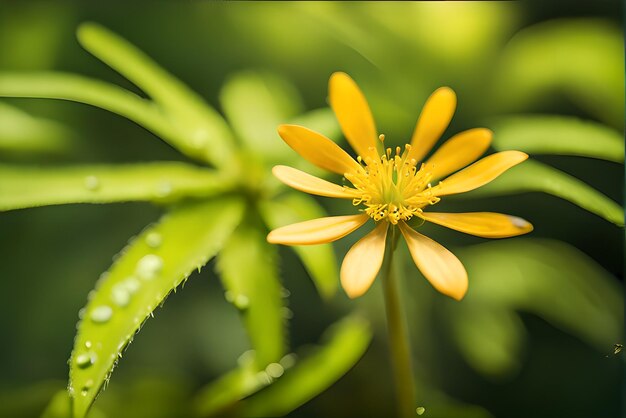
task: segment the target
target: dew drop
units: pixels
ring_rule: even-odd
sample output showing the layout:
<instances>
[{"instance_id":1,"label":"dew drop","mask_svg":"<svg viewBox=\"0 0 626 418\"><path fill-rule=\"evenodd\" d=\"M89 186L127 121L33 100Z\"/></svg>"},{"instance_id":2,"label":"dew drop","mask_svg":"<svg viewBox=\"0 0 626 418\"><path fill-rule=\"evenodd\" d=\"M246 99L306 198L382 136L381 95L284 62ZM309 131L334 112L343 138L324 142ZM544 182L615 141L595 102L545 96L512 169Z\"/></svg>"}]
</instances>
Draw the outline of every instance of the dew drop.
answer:
<instances>
[{"instance_id":1,"label":"dew drop","mask_svg":"<svg viewBox=\"0 0 626 418\"><path fill-rule=\"evenodd\" d=\"M108 321L112 316L113 311L111 307L106 305L102 305L92 309L90 314L90 318L93 322L98 323L104 323Z\"/></svg>"},{"instance_id":2,"label":"dew drop","mask_svg":"<svg viewBox=\"0 0 626 418\"><path fill-rule=\"evenodd\" d=\"M141 283L135 277L131 276L130 276L122 282L127 291L131 294L131 295L136 293L139 289L141 285Z\"/></svg>"},{"instance_id":3,"label":"dew drop","mask_svg":"<svg viewBox=\"0 0 626 418\"><path fill-rule=\"evenodd\" d=\"M282 309L283 317L286 319L292 319L294 314L292 310L286 307L283 307Z\"/></svg>"},{"instance_id":4,"label":"dew drop","mask_svg":"<svg viewBox=\"0 0 626 418\"><path fill-rule=\"evenodd\" d=\"M91 348L92 346L92 345L91 341L86 341L84 344L87 349Z\"/></svg>"},{"instance_id":5,"label":"dew drop","mask_svg":"<svg viewBox=\"0 0 626 418\"><path fill-rule=\"evenodd\" d=\"M85 312L85 308L81 308L78 312L78 318L81 319L84 317Z\"/></svg>"},{"instance_id":6,"label":"dew drop","mask_svg":"<svg viewBox=\"0 0 626 418\"><path fill-rule=\"evenodd\" d=\"M284 298L288 298L291 294L291 293L288 289L284 288L282 288L281 291L281 296Z\"/></svg>"},{"instance_id":7,"label":"dew drop","mask_svg":"<svg viewBox=\"0 0 626 418\"><path fill-rule=\"evenodd\" d=\"M97 358L96 354L92 352L88 352L86 353L80 354L76 357L75 361L77 366L82 369L88 368L89 367L93 364L94 364Z\"/></svg>"},{"instance_id":8,"label":"dew drop","mask_svg":"<svg viewBox=\"0 0 626 418\"><path fill-rule=\"evenodd\" d=\"M237 362L240 367L244 367L249 365L252 364L256 355L256 351L254 350L248 350L241 354L237 360Z\"/></svg>"},{"instance_id":9,"label":"dew drop","mask_svg":"<svg viewBox=\"0 0 626 418\"><path fill-rule=\"evenodd\" d=\"M124 283L119 283L112 287L111 294L111 299L115 305L120 307L124 307L128 305L131 299L131 295L129 291L126 287Z\"/></svg>"},{"instance_id":10,"label":"dew drop","mask_svg":"<svg viewBox=\"0 0 626 418\"><path fill-rule=\"evenodd\" d=\"M271 383L272 383L272 379L267 372L263 371L261 371L257 373L256 376L257 381L263 385L267 385Z\"/></svg>"},{"instance_id":11,"label":"dew drop","mask_svg":"<svg viewBox=\"0 0 626 418\"><path fill-rule=\"evenodd\" d=\"M297 360L297 355L294 353L290 353L281 358L279 362L282 366L284 369L288 369L294 366Z\"/></svg>"},{"instance_id":12,"label":"dew drop","mask_svg":"<svg viewBox=\"0 0 626 418\"><path fill-rule=\"evenodd\" d=\"M224 294L225 300L230 303L233 303L234 301L234 295L232 291L226 291Z\"/></svg>"},{"instance_id":13,"label":"dew drop","mask_svg":"<svg viewBox=\"0 0 626 418\"><path fill-rule=\"evenodd\" d=\"M265 370L268 375L273 378L278 378L282 376L284 372L284 369L282 365L278 363L270 363L266 368Z\"/></svg>"},{"instance_id":14,"label":"dew drop","mask_svg":"<svg viewBox=\"0 0 626 418\"><path fill-rule=\"evenodd\" d=\"M152 248L159 248L162 242L162 238L160 234L156 232L152 232L148 233L145 238L145 241L148 246Z\"/></svg>"},{"instance_id":15,"label":"dew drop","mask_svg":"<svg viewBox=\"0 0 626 418\"><path fill-rule=\"evenodd\" d=\"M234 302L233 302L236 307L241 310L247 309L249 305L249 299L246 295L240 294L235 297L235 298Z\"/></svg>"},{"instance_id":16,"label":"dew drop","mask_svg":"<svg viewBox=\"0 0 626 418\"><path fill-rule=\"evenodd\" d=\"M162 198L169 196L172 193L173 189L171 183L165 181L158 184L156 190L156 196Z\"/></svg>"},{"instance_id":17,"label":"dew drop","mask_svg":"<svg viewBox=\"0 0 626 418\"><path fill-rule=\"evenodd\" d=\"M163 263L162 258L158 256L153 254L148 254L140 259L136 267L136 273L139 278L145 280L151 280L155 278L161 271L163 267Z\"/></svg>"},{"instance_id":18,"label":"dew drop","mask_svg":"<svg viewBox=\"0 0 626 418\"><path fill-rule=\"evenodd\" d=\"M420 416L424 414L426 410L424 407L420 406L421 407L417 407L416 410L417 415L421 415Z\"/></svg>"},{"instance_id":19,"label":"dew drop","mask_svg":"<svg viewBox=\"0 0 626 418\"><path fill-rule=\"evenodd\" d=\"M84 184L87 190L94 191L98 190L100 186L100 181L97 177L93 175L90 175L84 178Z\"/></svg>"}]
</instances>

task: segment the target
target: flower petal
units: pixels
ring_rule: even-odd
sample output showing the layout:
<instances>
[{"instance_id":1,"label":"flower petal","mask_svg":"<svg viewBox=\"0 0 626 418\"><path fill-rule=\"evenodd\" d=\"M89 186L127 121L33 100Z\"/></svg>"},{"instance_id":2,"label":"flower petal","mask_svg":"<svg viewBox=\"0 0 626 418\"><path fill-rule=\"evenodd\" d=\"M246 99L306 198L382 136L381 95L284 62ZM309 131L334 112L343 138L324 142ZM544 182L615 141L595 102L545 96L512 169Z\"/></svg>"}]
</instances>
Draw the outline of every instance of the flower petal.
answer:
<instances>
[{"instance_id":1,"label":"flower petal","mask_svg":"<svg viewBox=\"0 0 626 418\"><path fill-rule=\"evenodd\" d=\"M449 195L466 192L475 189L488 183L510 168L522 162L528 158L528 155L519 151L504 151L487 156L480 160L447 178L431 189L432 193L437 196Z\"/></svg>"},{"instance_id":2,"label":"flower petal","mask_svg":"<svg viewBox=\"0 0 626 418\"><path fill-rule=\"evenodd\" d=\"M487 212L461 213L437 213L425 212L418 215L425 220L452 229L469 234L487 238L503 238L516 236L531 232L533 228L532 224L521 218L504 214Z\"/></svg>"},{"instance_id":3,"label":"flower petal","mask_svg":"<svg viewBox=\"0 0 626 418\"><path fill-rule=\"evenodd\" d=\"M274 244L295 245L311 245L331 242L339 239L347 235L357 229L370 219L368 215L360 214L361 215L337 216L320 218L293 224L278 228L270 232L267 237L267 241Z\"/></svg>"},{"instance_id":4,"label":"flower petal","mask_svg":"<svg viewBox=\"0 0 626 418\"><path fill-rule=\"evenodd\" d=\"M345 136L348 141L357 154L363 157L370 155L372 148L376 149L378 137L371 111L363 94L352 78L343 72L337 72L331 75L329 82L329 101Z\"/></svg>"},{"instance_id":5,"label":"flower petal","mask_svg":"<svg viewBox=\"0 0 626 418\"><path fill-rule=\"evenodd\" d=\"M388 222L384 221L378 223L375 229L362 238L352 246L346 255L341 266L340 277L342 286L349 297L354 298L361 296L370 288L378 273L382 265L385 249L385 244L388 227Z\"/></svg>"},{"instance_id":6,"label":"flower petal","mask_svg":"<svg viewBox=\"0 0 626 418\"><path fill-rule=\"evenodd\" d=\"M357 195L351 192L355 189L343 187L319 178L294 168L286 166L280 165L273 167L272 172L281 182L291 187L304 192L316 195L328 197L352 199Z\"/></svg>"},{"instance_id":7,"label":"flower petal","mask_svg":"<svg viewBox=\"0 0 626 418\"><path fill-rule=\"evenodd\" d=\"M307 128L296 125L279 125L278 132L282 139L293 149L304 158L319 167L341 175L361 169L361 166L348 154L336 144L332 141L324 136Z\"/></svg>"},{"instance_id":8,"label":"flower petal","mask_svg":"<svg viewBox=\"0 0 626 418\"><path fill-rule=\"evenodd\" d=\"M457 300L461 300L467 292L468 286L468 278L467 273L464 267L457 257L444 247L433 240L417 232L408 226L403 221L398 224L406 241L413 260L426 279L432 284L434 288L440 292Z\"/></svg>"},{"instance_id":9,"label":"flower petal","mask_svg":"<svg viewBox=\"0 0 626 418\"><path fill-rule=\"evenodd\" d=\"M458 133L448 140L427 160L426 165L433 176L433 179L439 179L464 167L473 162L486 152L491 142L493 134L490 130L483 128L477 128Z\"/></svg>"},{"instance_id":10,"label":"flower petal","mask_svg":"<svg viewBox=\"0 0 626 418\"><path fill-rule=\"evenodd\" d=\"M456 107L456 96L453 90L448 87L441 87L434 92L427 100L418 119L411 141L411 149L407 159L414 159L419 162L432 148L435 143L441 136L450 123Z\"/></svg>"}]
</instances>

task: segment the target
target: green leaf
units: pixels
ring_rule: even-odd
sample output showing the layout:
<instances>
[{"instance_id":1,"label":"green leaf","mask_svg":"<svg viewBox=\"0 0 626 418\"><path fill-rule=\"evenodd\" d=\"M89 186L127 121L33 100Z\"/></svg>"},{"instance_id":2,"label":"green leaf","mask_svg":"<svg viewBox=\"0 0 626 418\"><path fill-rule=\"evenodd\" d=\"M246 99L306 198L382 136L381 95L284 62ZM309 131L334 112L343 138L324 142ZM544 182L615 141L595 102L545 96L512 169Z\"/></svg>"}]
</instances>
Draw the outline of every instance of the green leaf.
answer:
<instances>
[{"instance_id":1,"label":"green leaf","mask_svg":"<svg viewBox=\"0 0 626 418\"><path fill-rule=\"evenodd\" d=\"M473 368L489 376L497 376L516 373L522 367L521 354L526 335L526 331L520 317L514 312L501 308L494 308L485 306L479 307L474 304L462 311L462 319L453 320L451 328L455 336L455 340L461 351L468 362Z\"/></svg>"},{"instance_id":2,"label":"green leaf","mask_svg":"<svg viewBox=\"0 0 626 418\"><path fill-rule=\"evenodd\" d=\"M289 193L279 198L264 201L260 207L262 217L270 230L290 224L327 216L325 210L317 203L315 199L305 194ZM321 296L328 299L335 294L339 283L337 260L331 244L323 244L308 246L291 246L312 278Z\"/></svg>"},{"instance_id":3,"label":"green leaf","mask_svg":"<svg viewBox=\"0 0 626 418\"><path fill-rule=\"evenodd\" d=\"M168 202L185 197L208 197L222 192L228 188L228 184L212 170L198 168L182 163L147 163L130 165L103 165L45 168L0 164L0 211L47 205L74 203L108 203L126 201L145 201Z\"/></svg>"},{"instance_id":4,"label":"green leaf","mask_svg":"<svg viewBox=\"0 0 626 418\"><path fill-rule=\"evenodd\" d=\"M596 158L620 163L624 161L624 139L622 134L601 124L572 117L558 116L545 116L518 116L498 118L491 126L495 133L493 145L498 151L509 150L517 150L533 154L551 154L579 156Z\"/></svg>"},{"instance_id":5,"label":"green leaf","mask_svg":"<svg viewBox=\"0 0 626 418\"><path fill-rule=\"evenodd\" d=\"M220 250L240 220L243 212L243 202L235 199L222 199L182 205L163 216L160 222L146 229L122 252L109 271L101 277L83 312L70 361L70 392L73 398L73 415L78 418L83 417L110 375L119 357L143 323L165 299L167 295L184 281L195 268L199 269Z\"/></svg>"},{"instance_id":6,"label":"green leaf","mask_svg":"<svg viewBox=\"0 0 626 418\"><path fill-rule=\"evenodd\" d=\"M518 312L529 312L539 316L555 326L585 341L603 354L622 338L623 303L619 282L593 260L578 250L562 242L543 239L514 239L487 243L467 248L457 253L467 269L471 282L469 291L462 304L449 305L448 313L453 324L454 336L468 362L476 369L488 375L501 376L514 372L519 362L518 354L524 339L524 329L517 315Z\"/></svg>"},{"instance_id":7,"label":"green leaf","mask_svg":"<svg viewBox=\"0 0 626 418\"><path fill-rule=\"evenodd\" d=\"M75 144L75 137L72 131L59 123L43 118L34 117L27 113L5 103L0 102L0 154L15 154L30 155L35 153L56 154L61 154L69 152Z\"/></svg>"},{"instance_id":8,"label":"green leaf","mask_svg":"<svg viewBox=\"0 0 626 418\"><path fill-rule=\"evenodd\" d=\"M237 409L241 416L283 416L307 402L328 388L351 369L364 354L370 342L372 335L368 324L364 319L354 316L350 316L334 324L327 332L325 343L304 357L293 368L285 370L284 375L276 379L273 383L254 395L242 400Z\"/></svg>"},{"instance_id":9,"label":"green leaf","mask_svg":"<svg viewBox=\"0 0 626 418\"><path fill-rule=\"evenodd\" d=\"M225 114L237 135L251 152L262 156L264 160L274 162L286 159L290 154L291 150L278 135L277 130L278 125L286 123L294 116L300 113L303 107L300 97L295 87L284 79L274 74L248 71L238 73L230 77L224 85L220 93L220 101Z\"/></svg>"},{"instance_id":10,"label":"green leaf","mask_svg":"<svg viewBox=\"0 0 626 418\"><path fill-rule=\"evenodd\" d=\"M270 363L278 362L283 355L287 344L282 288L278 275L276 247L267 243L264 230L243 222L230 237L217 259L217 268L226 291L226 297L239 309L255 354L254 358L258 370L262 370Z\"/></svg>"},{"instance_id":11,"label":"green leaf","mask_svg":"<svg viewBox=\"0 0 626 418\"><path fill-rule=\"evenodd\" d=\"M25 73L6 73L0 73L0 97L41 98L66 100L94 106L120 115L149 130L172 145L180 148L181 138L161 112L154 104L125 89L109 83L73 74L51 72Z\"/></svg>"},{"instance_id":12,"label":"green leaf","mask_svg":"<svg viewBox=\"0 0 626 418\"><path fill-rule=\"evenodd\" d=\"M138 48L102 26L92 23L84 23L79 28L77 34L79 41L84 48L146 92L164 111L173 127L178 133L176 146L195 157L205 158L217 165L222 165L230 160L233 149L233 141L231 133L223 118L198 95L162 68Z\"/></svg>"},{"instance_id":13,"label":"green leaf","mask_svg":"<svg viewBox=\"0 0 626 418\"><path fill-rule=\"evenodd\" d=\"M555 91L563 92L583 109L606 123L619 128L623 128L624 108L624 65L623 60L624 48L622 32L618 26L608 20L590 19L564 19L541 23L520 31L510 42L503 54L502 62L498 65L494 88L499 100L498 107L504 106L520 110L541 102L554 95Z\"/></svg>"},{"instance_id":14,"label":"green leaf","mask_svg":"<svg viewBox=\"0 0 626 418\"><path fill-rule=\"evenodd\" d=\"M71 418L71 399L66 389L61 389L52 398L40 418ZM106 418L106 414L96 408L92 408L87 415L88 418Z\"/></svg>"},{"instance_id":15,"label":"green leaf","mask_svg":"<svg viewBox=\"0 0 626 418\"><path fill-rule=\"evenodd\" d=\"M512 168L490 183L474 191L464 194L463 197L486 197L528 192L544 192L564 199L619 226L624 226L624 216L622 207L617 203L590 186L574 177L554 168L533 160L528 160L521 164Z\"/></svg>"}]
</instances>

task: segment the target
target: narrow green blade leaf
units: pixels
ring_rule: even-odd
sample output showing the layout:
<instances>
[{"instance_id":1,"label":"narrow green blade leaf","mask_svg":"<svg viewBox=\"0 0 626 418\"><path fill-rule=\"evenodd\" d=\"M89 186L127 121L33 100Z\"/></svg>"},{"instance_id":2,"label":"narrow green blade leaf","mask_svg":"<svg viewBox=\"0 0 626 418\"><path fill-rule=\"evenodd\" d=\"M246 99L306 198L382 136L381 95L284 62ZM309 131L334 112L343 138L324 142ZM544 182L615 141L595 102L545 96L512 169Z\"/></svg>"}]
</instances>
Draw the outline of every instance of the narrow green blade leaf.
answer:
<instances>
[{"instance_id":1,"label":"narrow green blade leaf","mask_svg":"<svg viewBox=\"0 0 626 418\"><path fill-rule=\"evenodd\" d=\"M103 275L84 310L84 316L79 325L70 362L70 392L73 398L73 413L76 418L83 417L109 377L118 358L146 319L163 302L167 295L185 280L193 270L202 266L220 250L241 219L244 203L239 200L222 198L222 199L182 205L166 214L159 223L143 231L121 254L109 271Z\"/></svg>"},{"instance_id":2,"label":"narrow green blade leaf","mask_svg":"<svg viewBox=\"0 0 626 418\"><path fill-rule=\"evenodd\" d=\"M52 398L40 418L71 418L72 414L71 409L71 399L66 389L58 391ZM106 418L106 415L100 410L96 408L92 408L87 415L88 418Z\"/></svg>"},{"instance_id":3,"label":"narrow green blade leaf","mask_svg":"<svg viewBox=\"0 0 626 418\"><path fill-rule=\"evenodd\" d=\"M233 141L231 133L223 118L198 95L162 68L135 46L102 26L92 23L84 23L79 28L77 34L79 41L84 48L146 92L166 113L177 132L179 140L175 145L185 152L193 151L195 156L205 157L218 166L229 160L233 151Z\"/></svg>"},{"instance_id":4,"label":"narrow green blade leaf","mask_svg":"<svg viewBox=\"0 0 626 418\"><path fill-rule=\"evenodd\" d=\"M624 226L624 214L621 206L595 189L574 177L554 168L533 160L528 160L521 164L514 167L490 183L474 191L462 195L462 197L484 197L529 192L544 192L564 199L619 226Z\"/></svg>"},{"instance_id":5,"label":"narrow green blade leaf","mask_svg":"<svg viewBox=\"0 0 626 418\"><path fill-rule=\"evenodd\" d=\"M58 123L48 119L34 117L27 113L5 103L0 102L0 151L3 155L12 154L29 155L37 153L54 154L62 154L70 152L74 144L75 137L73 131Z\"/></svg>"},{"instance_id":6,"label":"narrow green blade leaf","mask_svg":"<svg viewBox=\"0 0 626 418\"><path fill-rule=\"evenodd\" d=\"M183 163L149 163L129 165L103 165L45 168L0 164L0 211L40 206L73 203L108 203L126 201L147 201L170 202L183 197L208 197L222 192L229 187L213 170L197 168Z\"/></svg>"},{"instance_id":7,"label":"narrow green blade leaf","mask_svg":"<svg viewBox=\"0 0 626 418\"><path fill-rule=\"evenodd\" d=\"M621 129L624 123L624 45L622 32L618 26L608 20L590 19L564 19L541 23L520 31L510 42L504 52L502 60L497 69L494 88L499 100L498 105L519 110L527 108L554 95L555 91L563 92L580 107L604 122Z\"/></svg>"},{"instance_id":8,"label":"narrow green blade leaf","mask_svg":"<svg viewBox=\"0 0 626 418\"><path fill-rule=\"evenodd\" d=\"M624 162L624 137L618 132L601 124L572 117L558 116L514 116L497 119L491 126L496 134L492 145L499 151L508 150L518 150L533 154L553 154L589 157L618 162Z\"/></svg>"},{"instance_id":9,"label":"narrow green blade leaf","mask_svg":"<svg viewBox=\"0 0 626 418\"><path fill-rule=\"evenodd\" d=\"M264 160L276 162L290 155L290 149L277 134L277 128L279 124L287 123L289 119L301 112L303 107L299 94L293 85L276 75L268 73L261 73L248 71L235 74L227 80L220 94L220 101L225 114L237 135L248 149L254 153L262 156Z\"/></svg>"},{"instance_id":10,"label":"narrow green blade leaf","mask_svg":"<svg viewBox=\"0 0 626 418\"><path fill-rule=\"evenodd\" d=\"M524 332L518 320L512 316L521 311L535 314L557 327L578 337L603 353L622 338L623 303L618 281L593 260L583 253L567 244L553 240L524 238L485 243L458 251L458 255L467 269L472 283L463 303L448 307L452 323L467 322L456 327L455 337L465 357L474 368L488 375L500 376L512 373L519 358L505 358L508 353L514 356L521 351L520 345L524 340ZM466 340L469 332L463 332L463 328L476 334L476 329L481 329L480 337L475 335L471 342ZM506 323L497 324L506 316L510 316ZM480 317L478 324L472 321ZM482 329L489 333L483 336ZM494 315L500 319L489 319Z\"/></svg>"},{"instance_id":11,"label":"narrow green blade leaf","mask_svg":"<svg viewBox=\"0 0 626 418\"><path fill-rule=\"evenodd\" d=\"M115 85L86 77L67 73L46 72L28 73L0 73L0 97L40 98L66 100L86 104L106 110L124 117L147 129L175 147L180 140L169 122L154 104L125 89Z\"/></svg>"},{"instance_id":12,"label":"narrow green blade leaf","mask_svg":"<svg viewBox=\"0 0 626 418\"><path fill-rule=\"evenodd\" d=\"M325 210L310 196L299 193L290 193L282 197L266 201L260 206L263 218L269 229L273 229L290 224L327 216ZM291 246L300 259L313 280L321 296L325 298L330 298L335 294L339 283L337 260L331 243L311 246Z\"/></svg>"},{"instance_id":13,"label":"narrow green blade leaf","mask_svg":"<svg viewBox=\"0 0 626 418\"><path fill-rule=\"evenodd\" d=\"M239 309L254 351L255 362L258 370L262 370L270 363L278 362L283 355L287 345L283 297L281 284L278 275L276 247L267 243L263 229L244 223L237 228L227 242L217 259L217 268L226 291L227 299Z\"/></svg>"},{"instance_id":14,"label":"narrow green blade leaf","mask_svg":"<svg viewBox=\"0 0 626 418\"><path fill-rule=\"evenodd\" d=\"M352 316L339 321L327 331L327 340L325 344L301 360L292 368L285 371L283 377L278 377L276 381L254 395L243 400L240 404L238 410L241 416L254 417L283 416L299 407L324 391L350 370L364 354L370 342L372 335L368 323L360 317Z\"/></svg>"}]
</instances>

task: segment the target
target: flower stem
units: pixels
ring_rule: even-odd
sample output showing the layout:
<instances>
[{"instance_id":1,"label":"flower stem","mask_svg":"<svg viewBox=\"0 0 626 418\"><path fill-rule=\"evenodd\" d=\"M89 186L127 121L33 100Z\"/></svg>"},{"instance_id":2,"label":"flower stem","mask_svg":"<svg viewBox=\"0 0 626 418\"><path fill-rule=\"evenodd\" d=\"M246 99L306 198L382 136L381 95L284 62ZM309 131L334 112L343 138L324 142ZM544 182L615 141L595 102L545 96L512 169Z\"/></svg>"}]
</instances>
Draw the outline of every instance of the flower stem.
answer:
<instances>
[{"instance_id":1,"label":"flower stem","mask_svg":"<svg viewBox=\"0 0 626 418\"><path fill-rule=\"evenodd\" d=\"M391 227L386 245L382 274L387 320L392 366L395 382L398 411L398 417L415 417L415 386L406 318L401 301L398 282L393 270L393 256L397 241L397 228Z\"/></svg>"}]
</instances>

